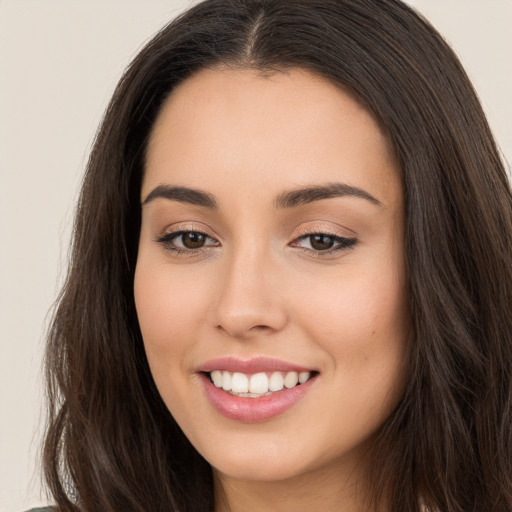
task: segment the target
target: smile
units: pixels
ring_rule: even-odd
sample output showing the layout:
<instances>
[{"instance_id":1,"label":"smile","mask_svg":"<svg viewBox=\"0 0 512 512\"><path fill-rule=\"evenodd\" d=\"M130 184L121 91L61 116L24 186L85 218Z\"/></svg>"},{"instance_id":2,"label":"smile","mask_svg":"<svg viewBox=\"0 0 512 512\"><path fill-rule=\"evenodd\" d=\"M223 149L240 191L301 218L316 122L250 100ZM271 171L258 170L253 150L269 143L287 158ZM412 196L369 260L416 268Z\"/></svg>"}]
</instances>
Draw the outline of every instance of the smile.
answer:
<instances>
[{"instance_id":1,"label":"smile","mask_svg":"<svg viewBox=\"0 0 512 512\"><path fill-rule=\"evenodd\" d=\"M211 361L200 367L198 372L204 392L208 400L215 410L227 419L249 423L265 421L282 415L301 401L318 379L319 372L310 368L301 367L294 364L267 358L257 358L249 360L242 360L231 358L223 358Z\"/></svg>"},{"instance_id":2,"label":"smile","mask_svg":"<svg viewBox=\"0 0 512 512\"><path fill-rule=\"evenodd\" d=\"M215 370L209 373L211 381L217 388L221 388L225 391L235 396L253 398L272 395L275 392L282 391L284 388L291 389L298 385L305 384L310 378L313 373L308 371L298 372L294 371L284 372L277 371L271 372L261 372L250 375L244 373Z\"/></svg>"}]
</instances>

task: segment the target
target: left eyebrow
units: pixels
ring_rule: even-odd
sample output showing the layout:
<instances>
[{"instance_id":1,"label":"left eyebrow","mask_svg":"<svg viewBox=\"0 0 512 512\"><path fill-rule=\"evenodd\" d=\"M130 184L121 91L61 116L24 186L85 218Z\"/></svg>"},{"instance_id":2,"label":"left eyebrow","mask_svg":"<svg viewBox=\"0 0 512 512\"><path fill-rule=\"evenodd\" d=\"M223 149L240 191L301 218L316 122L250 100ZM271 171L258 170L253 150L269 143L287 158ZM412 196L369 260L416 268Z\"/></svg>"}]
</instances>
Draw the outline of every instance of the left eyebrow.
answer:
<instances>
[{"instance_id":1,"label":"left eyebrow","mask_svg":"<svg viewBox=\"0 0 512 512\"><path fill-rule=\"evenodd\" d=\"M291 208L324 199L349 196L364 199L377 206L383 206L381 202L368 192L361 188L341 183L327 183L329 184L319 186L305 187L289 191L285 191L277 196L274 202L275 208Z\"/></svg>"},{"instance_id":2,"label":"left eyebrow","mask_svg":"<svg viewBox=\"0 0 512 512\"><path fill-rule=\"evenodd\" d=\"M213 209L217 208L217 204L214 197L209 193L199 190L180 186L158 185L147 196L142 203L143 206L158 198L162 198L179 202L191 204Z\"/></svg>"}]
</instances>

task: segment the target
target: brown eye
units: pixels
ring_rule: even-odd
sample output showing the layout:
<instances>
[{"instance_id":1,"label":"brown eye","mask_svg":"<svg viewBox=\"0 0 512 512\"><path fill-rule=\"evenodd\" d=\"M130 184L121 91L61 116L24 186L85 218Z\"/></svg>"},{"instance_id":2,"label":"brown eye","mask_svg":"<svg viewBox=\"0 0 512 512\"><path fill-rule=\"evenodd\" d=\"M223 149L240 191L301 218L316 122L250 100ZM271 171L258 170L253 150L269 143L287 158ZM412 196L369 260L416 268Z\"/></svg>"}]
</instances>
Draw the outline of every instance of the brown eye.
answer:
<instances>
[{"instance_id":1,"label":"brown eye","mask_svg":"<svg viewBox=\"0 0 512 512\"><path fill-rule=\"evenodd\" d=\"M333 235L326 233L315 233L302 236L290 244L295 247L299 247L305 250L305 251L319 255L325 254L326 255L347 249L355 245L358 241L354 238L349 238Z\"/></svg>"},{"instance_id":2,"label":"brown eye","mask_svg":"<svg viewBox=\"0 0 512 512\"><path fill-rule=\"evenodd\" d=\"M197 232L186 232L181 234L177 239L181 237L181 241L183 246L188 249L196 249L200 248L204 246L207 238L207 236L201 233Z\"/></svg>"},{"instance_id":3,"label":"brown eye","mask_svg":"<svg viewBox=\"0 0 512 512\"><path fill-rule=\"evenodd\" d=\"M193 251L211 247L218 247L219 245L218 241L204 233L197 231L178 231L169 233L156 240L158 242L167 250L179 253L193 252Z\"/></svg>"},{"instance_id":4,"label":"brown eye","mask_svg":"<svg viewBox=\"0 0 512 512\"><path fill-rule=\"evenodd\" d=\"M334 238L328 235L320 234L315 235L310 235L310 241L311 247L315 250L319 251L323 251L331 249L334 245Z\"/></svg>"}]
</instances>

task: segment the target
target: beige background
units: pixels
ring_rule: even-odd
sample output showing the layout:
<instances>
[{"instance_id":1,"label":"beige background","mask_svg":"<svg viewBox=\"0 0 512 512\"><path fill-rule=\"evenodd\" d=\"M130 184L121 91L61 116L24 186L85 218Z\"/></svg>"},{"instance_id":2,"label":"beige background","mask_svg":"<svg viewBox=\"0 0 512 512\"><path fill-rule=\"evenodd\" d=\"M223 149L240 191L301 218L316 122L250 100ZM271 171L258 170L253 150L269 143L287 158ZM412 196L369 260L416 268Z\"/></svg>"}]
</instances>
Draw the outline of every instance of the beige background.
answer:
<instances>
[{"instance_id":1,"label":"beige background","mask_svg":"<svg viewBox=\"0 0 512 512\"><path fill-rule=\"evenodd\" d=\"M181 0L0 0L0 324L1 342L0 367L0 512L16 512L47 502L40 492L38 465L39 428L44 410L41 388L41 351L48 313L65 271L74 200L95 130L121 72L145 40L191 1ZM512 0L411 0L445 36L459 54L478 90L504 155L512 162L511 96L512 86Z\"/></svg>"}]
</instances>

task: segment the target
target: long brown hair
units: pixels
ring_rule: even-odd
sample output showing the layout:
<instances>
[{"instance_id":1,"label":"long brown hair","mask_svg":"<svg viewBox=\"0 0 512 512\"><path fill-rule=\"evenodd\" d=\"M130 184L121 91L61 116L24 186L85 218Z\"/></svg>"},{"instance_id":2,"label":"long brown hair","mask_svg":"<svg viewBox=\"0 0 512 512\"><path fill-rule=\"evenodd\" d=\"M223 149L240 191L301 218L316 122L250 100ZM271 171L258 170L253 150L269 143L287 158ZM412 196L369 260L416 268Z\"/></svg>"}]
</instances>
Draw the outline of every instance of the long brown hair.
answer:
<instances>
[{"instance_id":1,"label":"long brown hair","mask_svg":"<svg viewBox=\"0 0 512 512\"><path fill-rule=\"evenodd\" d=\"M390 140L401 168L406 203L406 257L410 304L414 333L410 349L410 373L404 397L381 430L372 451L371 487L375 504L383 495L390 499L395 512L418 512L422 502L425 510L459 512L512 511L512 195L505 171L477 97L457 58L436 31L408 6L397 0L205 0L176 19L157 34L136 57L120 81L98 133L87 168L77 211L69 272L49 333L46 359L49 405L49 418L44 450L44 469L47 483L61 511L211 512L214 508L211 468L188 442L160 398L147 364L134 305L133 282L140 225L140 187L147 139L160 107L175 86L200 69L218 64L269 71L300 67L321 75L354 95L375 116Z\"/></svg>"}]
</instances>

